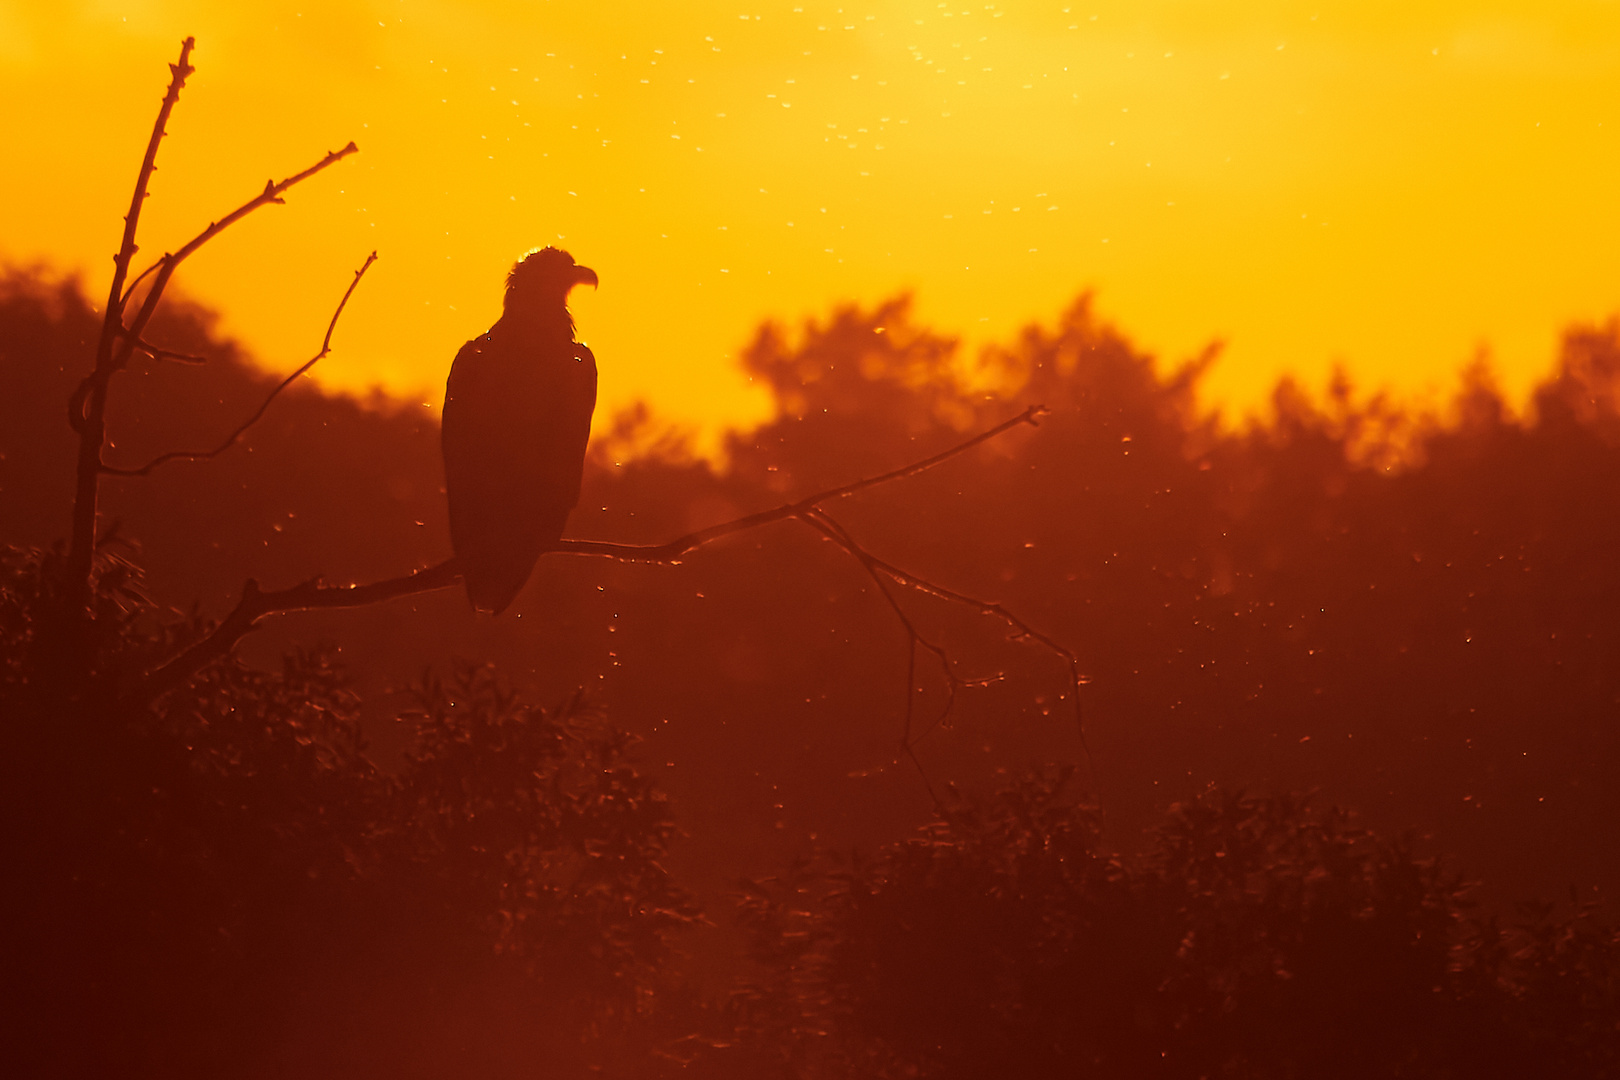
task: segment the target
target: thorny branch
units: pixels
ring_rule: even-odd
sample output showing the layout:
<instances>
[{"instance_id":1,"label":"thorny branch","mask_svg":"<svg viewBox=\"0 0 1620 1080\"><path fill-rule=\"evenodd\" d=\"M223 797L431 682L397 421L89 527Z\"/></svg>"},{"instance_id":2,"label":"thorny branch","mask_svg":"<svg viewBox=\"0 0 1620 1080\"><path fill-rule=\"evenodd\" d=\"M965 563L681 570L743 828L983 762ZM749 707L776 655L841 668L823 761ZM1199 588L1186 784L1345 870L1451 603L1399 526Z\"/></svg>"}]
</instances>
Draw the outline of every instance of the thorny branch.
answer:
<instances>
[{"instance_id":1,"label":"thorny branch","mask_svg":"<svg viewBox=\"0 0 1620 1080\"><path fill-rule=\"evenodd\" d=\"M96 368L81 385L70 400L70 421L77 431L86 432L91 418L83 413L87 398L93 404L99 398L104 400L107 385L111 375L126 366L130 356L142 342L142 334L153 316L170 281L181 263L210 240L261 206L284 203L282 196L288 189L359 150L352 141L341 150L332 152L305 170L279 182L268 181L260 194L209 226L175 252L167 253L141 273L127 291L121 294L115 291L104 318L103 337L108 343L99 353ZM137 284L155 271L156 276L133 320L126 326L121 318ZM150 173L142 172L142 187ZM121 287L121 279L115 282L115 287ZM151 151L155 153L156 135ZM120 339L123 345L113 348Z\"/></svg>"},{"instance_id":2,"label":"thorny branch","mask_svg":"<svg viewBox=\"0 0 1620 1080\"><path fill-rule=\"evenodd\" d=\"M260 193L217 221L213 222L175 252L165 254L155 264L156 276L127 332L130 338L139 338L155 311L170 280L182 262L219 234L254 211L265 205L282 205L285 201L281 196L289 189L358 151L357 145L352 141L340 150L329 152L317 163L279 182L268 181ZM133 345L128 343L121 353L121 361L126 362Z\"/></svg>"},{"instance_id":3,"label":"thorny branch","mask_svg":"<svg viewBox=\"0 0 1620 1080\"><path fill-rule=\"evenodd\" d=\"M69 398L69 423L81 437L76 472L75 499L67 571L75 605L82 610L87 606L95 539L97 489L104 432L105 400L119 334L123 331L124 285L130 264L138 248L136 241L139 219L160 143L165 135L167 122L189 75L194 71L189 62L195 39L184 39L177 64L171 65L171 80L159 109L137 177L118 252L114 257L115 268L98 343L94 369Z\"/></svg>"},{"instance_id":4,"label":"thorny branch","mask_svg":"<svg viewBox=\"0 0 1620 1080\"><path fill-rule=\"evenodd\" d=\"M143 279L156 268L157 274L129 325L123 325L123 297L117 316L119 328L114 334L126 341L113 358L112 371L122 371L150 322L176 270L205 244L262 206L282 206L286 201L281 197L286 191L352 154L358 154L360 148L352 142L338 151L331 151L314 165L277 183L271 180L264 181L264 190L203 230L176 250L166 254L140 274Z\"/></svg>"},{"instance_id":5,"label":"thorny branch","mask_svg":"<svg viewBox=\"0 0 1620 1080\"><path fill-rule=\"evenodd\" d=\"M103 461L106 399L112 376L124 368L143 340L143 334L179 265L210 240L261 206L283 203L282 195L290 188L359 150L353 142L281 182L268 181L259 194L208 226L180 248L158 259L126 287L125 283L135 252L139 218L166 125L189 75L195 70L189 62L195 39L188 37L182 44L179 61L171 67L171 81L161 104L138 175L125 224L98 343L94 368L70 397L69 422L80 438L72 528L66 570L76 608L88 610L91 570L95 545L99 479L108 470ZM154 278L134 318L126 323L125 312L138 284L149 276Z\"/></svg>"},{"instance_id":6,"label":"thorny branch","mask_svg":"<svg viewBox=\"0 0 1620 1080\"><path fill-rule=\"evenodd\" d=\"M156 468L171 461L212 459L230 448L262 417L279 394L330 353L332 336L345 307L367 270L379 257L374 250L358 270L339 302L329 323L319 351L273 389L252 415L244 421L223 441L211 450L191 451L172 451L159 455L138 468L122 468L102 464L101 470L103 474L130 477L146 476ZM141 341L139 347L156 355L162 354L171 358L202 361L201 359L153 349Z\"/></svg>"},{"instance_id":7,"label":"thorny branch","mask_svg":"<svg viewBox=\"0 0 1620 1080\"><path fill-rule=\"evenodd\" d=\"M355 607L449 587L460 579L454 558L414 573L365 585L330 585L317 578L283 590L266 592L249 579L234 610L206 636L146 676L134 693L139 702L149 702L177 687L198 670L226 655L267 616L305 610ZM1037 405L940 453L895 470L816 493L798 501L705 528L659 545L633 545L599 541L563 540L553 549L556 553L606 557L625 562L677 564L686 553L734 533L797 517L821 531L842 531L820 511L820 504L928 470L1022 424L1035 426L1048 410ZM873 572L884 574L896 582L936 596L952 599L1001 616L1022 636L1041 642L1069 661L1076 687L1079 677L1073 654L995 605L957 594L896 568L868 553L845 534L832 536ZM908 629L939 657L955 687L969 683L956 677L942 651L927 643L908 621ZM915 651L909 683L914 685ZM911 745L908 707L907 746Z\"/></svg>"}]
</instances>

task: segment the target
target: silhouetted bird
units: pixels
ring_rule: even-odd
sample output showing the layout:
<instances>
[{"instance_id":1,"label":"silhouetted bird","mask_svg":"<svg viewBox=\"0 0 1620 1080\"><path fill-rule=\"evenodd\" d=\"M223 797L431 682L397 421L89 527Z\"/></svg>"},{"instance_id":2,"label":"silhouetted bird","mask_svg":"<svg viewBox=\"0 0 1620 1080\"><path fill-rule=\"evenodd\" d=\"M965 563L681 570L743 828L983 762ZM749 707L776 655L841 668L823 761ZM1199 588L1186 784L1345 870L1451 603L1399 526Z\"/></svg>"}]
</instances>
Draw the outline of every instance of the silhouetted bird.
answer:
<instances>
[{"instance_id":1,"label":"silhouetted bird","mask_svg":"<svg viewBox=\"0 0 1620 1080\"><path fill-rule=\"evenodd\" d=\"M442 444L452 544L470 601L477 608L498 614L509 606L529 577L540 555L555 545L579 496L584 458L596 395L597 375L593 353L573 339L574 326L566 305L569 291L578 284L598 285L597 275L560 249L548 247L532 252L515 264L507 279L503 314L487 333L461 347L448 377L442 424Z\"/></svg>"}]
</instances>

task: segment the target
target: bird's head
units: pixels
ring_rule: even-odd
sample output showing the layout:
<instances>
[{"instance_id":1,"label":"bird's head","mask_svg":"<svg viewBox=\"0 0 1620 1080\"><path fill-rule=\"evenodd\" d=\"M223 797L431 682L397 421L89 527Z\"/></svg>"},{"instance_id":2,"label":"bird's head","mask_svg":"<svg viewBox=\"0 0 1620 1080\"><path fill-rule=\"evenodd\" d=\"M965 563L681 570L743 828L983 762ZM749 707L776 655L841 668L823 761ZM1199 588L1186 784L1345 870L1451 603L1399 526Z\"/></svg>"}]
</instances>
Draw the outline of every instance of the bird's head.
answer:
<instances>
[{"instance_id":1,"label":"bird's head","mask_svg":"<svg viewBox=\"0 0 1620 1080\"><path fill-rule=\"evenodd\" d=\"M573 287L584 283L597 288L598 280L596 273L588 267L577 265L569 252L548 246L529 253L514 265L507 278L504 307L507 312L545 314L565 310L568 294Z\"/></svg>"}]
</instances>

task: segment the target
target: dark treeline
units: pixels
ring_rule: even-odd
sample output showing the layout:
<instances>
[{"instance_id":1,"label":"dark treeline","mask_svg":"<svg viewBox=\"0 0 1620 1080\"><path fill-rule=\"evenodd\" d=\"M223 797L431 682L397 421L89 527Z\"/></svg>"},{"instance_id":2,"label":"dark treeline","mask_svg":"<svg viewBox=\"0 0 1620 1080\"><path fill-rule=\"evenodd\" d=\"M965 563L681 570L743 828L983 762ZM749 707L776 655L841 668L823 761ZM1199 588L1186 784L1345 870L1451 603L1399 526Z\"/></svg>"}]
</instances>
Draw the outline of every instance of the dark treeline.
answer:
<instances>
[{"instance_id":1,"label":"dark treeline","mask_svg":"<svg viewBox=\"0 0 1620 1080\"><path fill-rule=\"evenodd\" d=\"M8 970L34 1003L7 1022L63 1074L549 1075L882 1076L1400 1076L1613 1074L1620 982L1615 940L1586 902L1615 884L1620 548L1620 330L1576 330L1521 421L1476 369L1444 424L1336 388L1324 405L1283 384L1270 421L1231 432L1193 406L1203 360L1165 375L1083 303L986 358L981 390L961 380L954 343L913 324L904 304L838 312L796 341L764 327L743 362L776 395L778 420L729 440L724 470L654 444L639 421L604 422L570 536L651 542L912 460L1037 401L1054 410L1045 422L927 474L829 508L872 551L946 585L1005 604L1081 657L1090 760L1066 708L1063 665L975 613L921 598L903 602L967 675L1006 677L967 691L917 748L931 781L960 787L937 814L914 767L898 757L907 639L857 564L791 522L736 537L665 568L550 556L510 616L477 622L452 590L369 609L284 617L152 714L112 715L119 673L224 611L242 581L375 580L448 554L434 416L419 404L289 393L228 456L108 485L103 508L122 538L104 547L97 693L50 684L51 543L67 529L73 445L63 403L88 364L98 320L75 285L15 273L0 286L0 540L10 544L3 606L8 858L35 887L11 891ZM205 368L153 364L114 383L108 457L120 464L215 440L251 411L270 385L195 309L177 306L147 333L164 346L218 358ZM946 702L942 683L924 662L915 706L925 728Z\"/></svg>"}]
</instances>

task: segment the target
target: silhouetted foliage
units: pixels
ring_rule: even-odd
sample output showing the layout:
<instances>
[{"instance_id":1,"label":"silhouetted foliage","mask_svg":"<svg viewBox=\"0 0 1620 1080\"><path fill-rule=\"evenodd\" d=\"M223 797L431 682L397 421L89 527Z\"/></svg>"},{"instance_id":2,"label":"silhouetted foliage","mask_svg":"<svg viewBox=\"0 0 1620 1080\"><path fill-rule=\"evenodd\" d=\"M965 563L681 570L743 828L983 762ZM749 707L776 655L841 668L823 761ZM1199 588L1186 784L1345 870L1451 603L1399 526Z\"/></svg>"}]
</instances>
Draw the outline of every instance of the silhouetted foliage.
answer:
<instances>
[{"instance_id":1,"label":"silhouetted foliage","mask_svg":"<svg viewBox=\"0 0 1620 1080\"><path fill-rule=\"evenodd\" d=\"M1620 325L1577 328L1521 419L1476 365L1445 420L1359 397L1342 379L1321 402L1285 383L1267 421L1227 427L1196 409L1197 381L1214 354L1167 373L1080 303L966 368L952 342L915 325L904 302L840 310L797 335L767 326L743 354L748 372L777 395L778 418L728 440L722 466L661 446L615 460L612 447L645 445L633 423L596 449L569 535L648 543L941 449L1025 400L1054 409L1042 428L838 511L871 551L1018 610L1082 656L1094 772L1037 774L991 800L958 799L938 818L910 767L896 767L906 641L868 580L828 543L785 529L736 536L671 568L548 557L497 632L448 592L350 612L294 615L147 712L120 709L116 689L157 654L202 633L249 574L269 583L398 575L448 554L435 423L419 402L357 401L295 386L229 456L105 486L94 619L56 621L55 541L68 521L73 440L58 410L87 362L98 319L75 286L17 271L0 281L0 542L0 690L7 873L5 968L24 1005L1 1021L61 1074L555 1075L828 1076L1602 1076L1616 1073L1616 939L1587 886L1618 884L1620 721L1620 515L1606 495L1620 480ZM969 692L918 747L930 775L984 791L1000 769L1082 756L1053 671L976 615L911 597L904 602L968 674L1005 677ZM207 312L176 304L147 329L155 344L215 358L206 368L133 368L114 379L108 456L121 462L219 438L275 384L214 333ZM719 913L739 875L751 877L742 925L697 926L696 907ZM814 860L764 880L808 847L875 852L836 871ZM1429 859L1442 850L1482 883L1470 908ZM925 725L944 697L925 668L916 700ZM1500 914L1576 883L1571 904ZM453 656L492 660L519 691ZM1232 792L1315 790L1313 801ZM1067 794L1084 786L1107 816Z\"/></svg>"},{"instance_id":2,"label":"silhouetted foliage","mask_svg":"<svg viewBox=\"0 0 1620 1080\"><path fill-rule=\"evenodd\" d=\"M365 756L357 699L330 652L295 650L274 673L231 662L212 665L153 711L121 709L116 684L154 650L205 628L154 609L128 560L105 552L98 560L95 656L89 683L69 689L57 682L48 638L55 554L7 547L0 593L0 707L9 740L0 781L4 791L5 915L8 1049L19 1075L228 1076L441 1076L469 1069L486 1076L528 1075L541 1060L554 1075L575 1075L616 1054L664 975L669 935L696 914L660 865L674 831L663 796L625 759L630 740L574 695L552 710L529 704L483 667L462 666L448 683L428 677L400 718L416 735L400 772L380 772Z\"/></svg>"},{"instance_id":3,"label":"silhouetted foliage","mask_svg":"<svg viewBox=\"0 0 1620 1080\"><path fill-rule=\"evenodd\" d=\"M744 993L744 1040L712 1049L716 1061L749 1057L760 1075L908 1077L1216 1077L1293 1078L1611 1076L1620 1064L1620 1011L1613 963L1620 958L1620 930L1586 915L1549 922L1544 909L1510 931L1472 917L1457 885L1406 847L1358 828L1341 811L1319 812L1297 797L1255 798L1217 789L1170 809L1147 852L1113 856L1101 845L1098 812L1065 797L1069 772L1050 770L1021 778L988 801L960 797L912 840L884 846L873 858L823 864L750 885L741 908L766 975Z\"/></svg>"}]
</instances>

